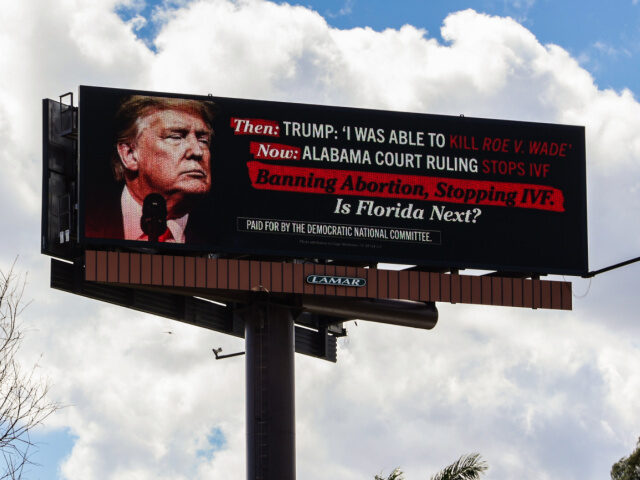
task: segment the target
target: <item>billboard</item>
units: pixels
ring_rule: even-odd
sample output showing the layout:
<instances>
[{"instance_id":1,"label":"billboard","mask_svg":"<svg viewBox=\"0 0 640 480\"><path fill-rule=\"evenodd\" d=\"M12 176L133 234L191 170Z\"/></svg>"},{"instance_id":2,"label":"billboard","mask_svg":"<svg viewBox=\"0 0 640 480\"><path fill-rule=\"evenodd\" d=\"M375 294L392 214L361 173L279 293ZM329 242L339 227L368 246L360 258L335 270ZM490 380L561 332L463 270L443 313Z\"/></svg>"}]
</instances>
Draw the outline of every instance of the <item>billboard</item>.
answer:
<instances>
[{"instance_id":1,"label":"billboard","mask_svg":"<svg viewBox=\"0 0 640 480\"><path fill-rule=\"evenodd\" d=\"M432 269L471 268L526 273L582 274L587 271L586 194L584 127L359 109L88 87L80 87L80 237L85 245L143 248L150 245L160 250L339 260L346 263L386 262L421 265Z\"/></svg>"}]
</instances>

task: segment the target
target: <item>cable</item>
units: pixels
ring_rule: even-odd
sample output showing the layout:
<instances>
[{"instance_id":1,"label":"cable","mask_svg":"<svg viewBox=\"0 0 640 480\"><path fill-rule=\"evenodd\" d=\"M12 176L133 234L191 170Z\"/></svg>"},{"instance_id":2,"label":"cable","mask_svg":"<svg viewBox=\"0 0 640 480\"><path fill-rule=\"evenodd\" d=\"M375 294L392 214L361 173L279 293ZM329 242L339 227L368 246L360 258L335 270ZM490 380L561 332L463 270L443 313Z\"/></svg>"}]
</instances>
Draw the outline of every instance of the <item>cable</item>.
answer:
<instances>
[{"instance_id":1,"label":"cable","mask_svg":"<svg viewBox=\"0 0 640 480\"><path fill-rule=\"evenodd\" d=\"M592 280L593 279L589 277L589 281L587 289L585 293L581 295L578 295L574 293L573 296L574 298L581 299L585 298L589 293L590 291Z\"/></svg>"}]
</instances>

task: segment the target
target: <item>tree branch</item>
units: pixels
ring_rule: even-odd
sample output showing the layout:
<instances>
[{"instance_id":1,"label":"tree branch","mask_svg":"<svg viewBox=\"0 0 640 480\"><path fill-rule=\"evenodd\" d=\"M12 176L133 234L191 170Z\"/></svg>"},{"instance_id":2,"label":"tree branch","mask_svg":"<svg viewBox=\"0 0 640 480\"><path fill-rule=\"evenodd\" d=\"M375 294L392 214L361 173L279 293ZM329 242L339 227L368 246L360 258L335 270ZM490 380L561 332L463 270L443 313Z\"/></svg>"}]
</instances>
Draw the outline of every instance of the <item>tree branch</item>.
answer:
<instances>
[{"instance_id":1,"label":"tree branch","mask_svg":"<svg viewBox=\"0 0 640 480\"><path fill-rule=\"evenodd\" d=\"M34 428L41 424L53 413L60 408L58 404L48 401L49 385L35 376L37 364L25 373L21 369L16 357L24 336L19 328L18 317L29 303L22 302L26 284L26 278L22 278L14 272L15 260L7 273L0 270L0 454L4 465L0 465L0 480L8 479L15 480L20 479L25 465L30 464L30 453L35 445L31 440L30 433Z\"/></svg>"}]
</instances>

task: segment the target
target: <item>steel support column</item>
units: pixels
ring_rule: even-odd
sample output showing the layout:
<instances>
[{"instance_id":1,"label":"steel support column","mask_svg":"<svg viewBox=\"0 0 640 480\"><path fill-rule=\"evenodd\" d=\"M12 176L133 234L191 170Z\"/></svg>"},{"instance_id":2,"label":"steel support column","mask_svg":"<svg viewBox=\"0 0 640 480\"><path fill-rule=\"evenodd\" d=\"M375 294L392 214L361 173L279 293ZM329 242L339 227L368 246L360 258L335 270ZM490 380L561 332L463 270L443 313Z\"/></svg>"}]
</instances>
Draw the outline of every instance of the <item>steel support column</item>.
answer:
<instances>
[{"instance_id":1,"label":"steel support column","mask_svg":"<svg viewBox=\"0 0 640 480\"><path fill-rule=\"evenodd\" d=\"M295 480L295 416L294 375L294 322L290 309L257 301L242 313L245 323L246 365L246 410L247 432L247 480Z\"/></svg>"}]
</instances>

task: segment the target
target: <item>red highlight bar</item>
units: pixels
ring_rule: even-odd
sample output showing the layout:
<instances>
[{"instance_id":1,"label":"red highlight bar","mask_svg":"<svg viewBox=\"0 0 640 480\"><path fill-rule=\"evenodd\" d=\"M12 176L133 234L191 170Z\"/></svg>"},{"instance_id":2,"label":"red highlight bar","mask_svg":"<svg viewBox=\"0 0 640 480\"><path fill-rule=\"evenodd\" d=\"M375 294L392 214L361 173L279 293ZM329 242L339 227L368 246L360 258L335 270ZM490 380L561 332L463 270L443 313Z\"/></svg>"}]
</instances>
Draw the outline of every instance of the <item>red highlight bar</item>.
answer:
<instances>
[{"instance_id":1,"label":"red highlight bar","mask_svg":"<svg viewBox=\"0 0 640 480\"><path fill-rule=\"evenodd\" d=\"M241 118L232 117L230 120L230 124L234 131L234 135L262 135L266 136L279 137L280 133L280 127L278 122L269 120Z\"/></svg>"},{"instance_id":2,"label":"red highlight bar","mask_svg":"<svg viewBox=\"0 0 640 480\"><path fill-rule=\"evenodd\" d=\"M271 160L300 160L301 156L301 149L297 147L277 143L255 142L250 142L250 152L254 157L256 159Z\"/></svg>"},{"instance_id":3,"label":"red highlight bar","mask_svg":"<svg viewBox=\"0 0 640 480\"><path fill-rule=\"evenodd\" d=\"M558 212L565 212L563 191L552 187L530 184L458 179L411 175L296 167L266 164L258 161L248 161L247 165L252 186L256 189L307 193L420 200L424 201L534 209Z\"/></svg>"}]
</instances>

